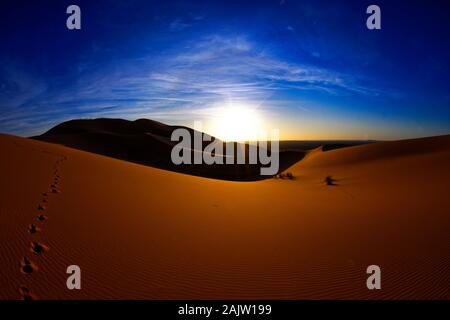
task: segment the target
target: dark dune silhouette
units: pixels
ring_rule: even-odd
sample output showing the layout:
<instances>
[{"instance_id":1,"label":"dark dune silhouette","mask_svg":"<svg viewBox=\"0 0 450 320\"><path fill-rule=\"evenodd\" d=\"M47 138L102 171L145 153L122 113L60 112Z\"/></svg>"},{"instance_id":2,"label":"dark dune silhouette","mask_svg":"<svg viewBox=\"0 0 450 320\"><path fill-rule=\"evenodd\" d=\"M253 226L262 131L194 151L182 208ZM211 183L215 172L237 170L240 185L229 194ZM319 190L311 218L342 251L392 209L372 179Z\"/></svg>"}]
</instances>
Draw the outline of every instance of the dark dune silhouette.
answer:
<instances>
[{"instance_id":1,"label":"dark dune silhouette","mask_svg":"<svg viewBox=\"0 0 450 320\"><path fill-rule=\"evenodd\" d=\"M179 126L172 126L148 119L140 119L133 121L115 119L99 118L101 119L71 120L58 125L41 135L32 138L38 140L61 144L70 147L123 160L172 171L211 178L240 181L260 180L269 177L260 175L260 165L251 164L219 165L190 165L186 164L174 165L171 160L171 150L178 142L171 141L171 133L178 128L184 128L190 131L192 138L195 131L190 128ZM283 171L303 158L309 150L322 145L326 150L364 143L357 141L343 142L304 141L280 141L280 161L279 172ZM210 142L204 142L204 147ZM192 153L200 150L191 150Z\"/></svg>"},{"instance_id":2,"label":"dark dune silhouette","mask_svg":"<svg viewBox=\"0 0 450 320\"><path fill-rule=\"evenodd\" d=\"M42 135L34 138L38 140L61 144L78 149L163 169L205 177L229 180L258 180L265 177L260 175L260 165L242 164L229 165L225 166L219 165L189 165L185 164L179 165L173 164L170 156L172 148L179 142L171 141L171 133L178 128L186 128L194 137L194 130L186 127L165 125L159 122L146 119L131 121L120 119L109 119L103 118L90 120L72 120L59 124ZM283 151L280 157L280 170L283 170L304 157L305 152L299 151ZM206 146L209 142L204 142L202 146ZM192 153L200 150L191 150Z\"/></svg>"}]
</instances>

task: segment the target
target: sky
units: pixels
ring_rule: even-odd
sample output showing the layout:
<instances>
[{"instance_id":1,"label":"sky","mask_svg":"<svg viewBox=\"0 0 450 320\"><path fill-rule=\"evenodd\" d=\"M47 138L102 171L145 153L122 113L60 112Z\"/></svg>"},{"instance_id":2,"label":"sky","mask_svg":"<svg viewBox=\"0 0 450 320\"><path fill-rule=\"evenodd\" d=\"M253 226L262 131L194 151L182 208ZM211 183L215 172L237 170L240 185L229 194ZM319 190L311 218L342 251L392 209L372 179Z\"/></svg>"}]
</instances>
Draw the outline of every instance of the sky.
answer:
<instances>
[{"instance_id":1,"label":"sky","mask_svg":"<svg viewBox=\"0 0 450 320\"><path fill-rule=\"evenodd\" d=\"M9 0L0 3L0 132L24 136L40 134L57 124L70 119L107 117L128 119L149 118L169 124L194 126L194 121L202 121L206 132L220 136L218 121L248 119L248 127L257 123L264 129L279 129L281 139L364 139L387 140L450 134L450 3L446 1L305 1L281 0L259 1L111 1L49 0L35 1ZM81 30L68 30L66 26L66 7L75 3L81 8ZM375 3L381 8L381 30L369 30L366 26L366 7ZM239 132L241 127L228 127Z\"/></svg>"}]
</instances>

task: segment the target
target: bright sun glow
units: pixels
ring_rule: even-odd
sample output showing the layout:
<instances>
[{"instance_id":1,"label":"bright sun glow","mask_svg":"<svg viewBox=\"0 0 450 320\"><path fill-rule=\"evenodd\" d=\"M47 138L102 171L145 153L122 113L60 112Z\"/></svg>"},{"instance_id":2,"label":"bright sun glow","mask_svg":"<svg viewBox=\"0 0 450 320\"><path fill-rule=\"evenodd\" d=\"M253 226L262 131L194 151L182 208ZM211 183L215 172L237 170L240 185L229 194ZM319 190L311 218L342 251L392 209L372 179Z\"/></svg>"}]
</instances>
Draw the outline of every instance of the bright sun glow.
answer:
<instances>
[{"instance_id":1,"label":"bright sun glow","mask_svg":"<svg viewBox=\"0 0 450 320\"><path fill-rule=\"evenodd\" d=\"M256 108L248 105L238 104L234 104L218 108L214 115L210 125L210 134L225 141L256 141L261 135L263 131L263 121L261 115Z\"/></svg>"}]
</instances>

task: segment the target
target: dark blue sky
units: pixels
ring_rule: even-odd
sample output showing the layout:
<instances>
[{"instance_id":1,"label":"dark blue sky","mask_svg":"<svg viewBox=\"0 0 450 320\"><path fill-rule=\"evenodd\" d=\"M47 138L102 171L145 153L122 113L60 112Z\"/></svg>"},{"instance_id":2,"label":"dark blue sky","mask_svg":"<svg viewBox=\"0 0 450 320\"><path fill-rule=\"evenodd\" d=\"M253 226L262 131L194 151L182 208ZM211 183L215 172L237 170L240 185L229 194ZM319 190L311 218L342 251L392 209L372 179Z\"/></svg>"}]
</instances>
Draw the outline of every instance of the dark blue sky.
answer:
<instances>
[{"instance_id":1,"label":"dark blue sky","mask_svg":"<svg viewBox=\"0 0 450 320\"><path fill-rule=\"evenodd\" d=\"M446 1L205 1L48 1L1 1L0 13L0 132L29 135L41 133L59 122L74 118L115 117L131 119L146 117L172 124L193 125L193 120L209 121L230 105L256 110L267 127L280 129L281 138L300 139L350 138L355 139L396 139L450 133L450 3ZM81 7L82 30L70 31L66 28L66 7L75 3ZM382 30L369 31L366 27L366 7L374 3L381 7Z\"/></svg>"}]
</instances>

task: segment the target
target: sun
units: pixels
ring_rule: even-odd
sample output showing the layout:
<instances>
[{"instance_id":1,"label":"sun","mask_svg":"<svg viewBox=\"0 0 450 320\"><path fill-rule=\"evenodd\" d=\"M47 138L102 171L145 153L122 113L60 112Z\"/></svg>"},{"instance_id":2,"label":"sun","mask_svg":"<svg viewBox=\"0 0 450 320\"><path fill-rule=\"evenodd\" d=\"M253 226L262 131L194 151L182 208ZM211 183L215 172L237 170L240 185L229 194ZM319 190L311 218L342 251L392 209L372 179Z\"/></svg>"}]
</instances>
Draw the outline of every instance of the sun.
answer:
<instances>
[{"instance_id":1,"label":"sun","mask_svg":"<svg viewBox=\"0 0 450 320\"><path fill-rule=\"evenodd\" d=\"M237 141L241 142L246 141L257 141L263 129L263 120L261 115L256 108L249 105L241 104L233 104L217 108L214 113L209 130L212 135L224 141Z\"/></svg>"}]
</instances>

